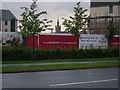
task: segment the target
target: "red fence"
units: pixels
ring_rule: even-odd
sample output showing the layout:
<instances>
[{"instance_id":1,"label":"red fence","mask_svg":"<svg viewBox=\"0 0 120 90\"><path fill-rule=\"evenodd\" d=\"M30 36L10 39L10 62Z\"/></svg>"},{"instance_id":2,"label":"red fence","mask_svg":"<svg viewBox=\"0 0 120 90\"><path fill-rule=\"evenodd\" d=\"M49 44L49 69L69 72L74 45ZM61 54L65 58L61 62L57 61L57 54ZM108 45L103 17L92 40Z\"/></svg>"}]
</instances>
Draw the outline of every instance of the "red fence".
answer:
<instances>
[{"instance_id":1,"label":"red fence","mask_svg":"<svg viewBox=\"0 0 120 90\"><path fill-rule=\"evenodd\" d=\"M40 35L35 35L35 43L34 44L35 48L40 48L44 49L53 48L76 48L76 38L70 34L42 34ZM32 40L33 40L32 36L29 36L26 41L27 45L27 47L32 48L33 45Z\"/></svg>"},{"instance_id":2,"label":"red fence","mask_svg":"<svg viewBox=\"0 0 120 90\"><path fill-rule=\"evenodd\" d=\"M35 43L34 44L35 48L40 48L44 49L53 48L76 48L76 39L73 35L69 34L61 34L63 33L59 34L55 33L51 34L53 33L47 34L48 33L45 34L35 35L35 42L34 40ZM115 47L113 48L119 47L120 42L120 38L117 34L117 36L114 36L111 40L111 47L110 44L110 39L108 39L108 48L110 48ZM32 36L28 36L26 41L27 47L32 48L33 44L32 42L33 38Z\"/></svg>"},{"instance_id":3,"label":"red fence","mask_svg":"<svg viewBox=\"0 0 120 90\"><path fill-rule=\"evenodd\" d=\"M108 48L119 48L120 43L120 39L119 35L115 35L111 40L109 38L108 41Z\"/></svg>"},{"instance_id":4,"label":"red fence","mask_svg":"<svg viewBox=\"0 0 120 90\"><path fill-rule=\"evenodd\" d=\"M33 46L33 37L32 36L28 36L26 40L26 43L27 47L32 48ZM39 46L39 41L38 43L39 37L40 36L36 35L34 37L35 42L34 40L34 44L35 48L38 48Z\"/></svg>"}]
</instances>

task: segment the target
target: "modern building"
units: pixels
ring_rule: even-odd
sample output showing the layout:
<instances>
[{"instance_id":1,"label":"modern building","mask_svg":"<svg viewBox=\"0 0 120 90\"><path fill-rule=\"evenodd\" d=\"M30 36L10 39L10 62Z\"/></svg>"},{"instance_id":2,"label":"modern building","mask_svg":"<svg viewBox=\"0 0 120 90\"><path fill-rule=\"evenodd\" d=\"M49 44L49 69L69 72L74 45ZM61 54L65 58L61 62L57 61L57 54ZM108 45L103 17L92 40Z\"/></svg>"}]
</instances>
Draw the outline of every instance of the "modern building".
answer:
<instances>
[{"instance_id":1,"label":"modern building","mask_svg":"<svg viewBox=\"0 0 120 90\"><path fill-rule=\"evenodd\" d=\"M89 33L92 34L105 34L108 29L108 27L111 21L113 21L113 25L117 32L115 33L118 34L119 34L120 28L120 1L118 0L114 0L114 2L91 2L94 0L91 0L90 15L88 23Z\"/></svg>"},{"instance_id":2,"label":"modern building","mask_svg":"<svg viewBox=\"0 0 120 90\"><path fill-rule=\"evenodd\" d=\"M10 10L0 10L0 15L1 13L0 18L0 31L5 32L16 32L17 30L17 19L12 13Z\"/></svg>"},{"instance_id":3,"label":"modern building","mask_svg":"<svg viewBox=\"0 0 120 90\"><path fill-rule=\"evenodd\" d=\"M2 36L0 39L0 43L2 43L2 45L6 45L8 41L12 41L14 38L18 37L19 39L20 35L17 31L17 22L18 20L17 19L10 10L0 10L0 36Z\"/></svg>"}]
</instances>

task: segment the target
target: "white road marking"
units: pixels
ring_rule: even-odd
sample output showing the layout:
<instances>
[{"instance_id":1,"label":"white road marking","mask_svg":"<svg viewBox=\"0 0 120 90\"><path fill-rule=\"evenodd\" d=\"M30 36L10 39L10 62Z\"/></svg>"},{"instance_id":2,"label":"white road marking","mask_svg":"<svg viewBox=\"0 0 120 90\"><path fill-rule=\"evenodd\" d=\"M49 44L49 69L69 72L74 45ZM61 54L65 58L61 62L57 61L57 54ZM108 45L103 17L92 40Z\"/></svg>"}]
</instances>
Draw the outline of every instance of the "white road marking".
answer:
<instances>
[{"instance_id":1,"label":"white road marking","mask_svg":"<svg viewBox=\"0 0 120 90\"><path fill-rule=\"evenodd\" d=\"M102 74L99 72L97 73L88 73L88 75L98 74Z\"/></svg>"},{"instance_id":2,"label":"white road marking","mask_svg":"<svg viewBox=\"0 0 120 90\"><path fill-rule=\"evenodd\" d=\"M81 82L69 83L60 84L48 85L52 87L59 86L71 85L84 84L94 83L103 82L115 81L119 79L105 79L107 80L103 80L93 81L89 81Z\"/></svg>"}]
</instances>

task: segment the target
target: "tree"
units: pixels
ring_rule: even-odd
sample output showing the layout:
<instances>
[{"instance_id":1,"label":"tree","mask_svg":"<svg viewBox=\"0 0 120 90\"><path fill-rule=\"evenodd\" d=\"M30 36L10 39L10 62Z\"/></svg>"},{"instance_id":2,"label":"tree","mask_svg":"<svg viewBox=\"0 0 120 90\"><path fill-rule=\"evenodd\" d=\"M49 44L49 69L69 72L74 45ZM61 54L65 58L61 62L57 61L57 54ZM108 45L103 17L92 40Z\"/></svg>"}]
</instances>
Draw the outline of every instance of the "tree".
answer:
<instances>
[{"instance_id":1,"label":"tree","mask_svg":"<svg viewBox=\"0 0 120 90\"><path fill-rule=\"evenodd\" d=\"M109 44L111 48L111 41L113 37L116 33L116 31L114 27L113 21L113 17L111 21L109 21L109 24L108 29L105 36L108 38L110 43Z\"/></svg>"},{"instance_id":2,"label":"tree","mask_svg":"<svg viewBox=\"0 0 120 90\"><path fill-rule=\"evenodd\" d=\"M74 16L73 17L71 16L70 15L69 19L61 18L64 20L63 24L66 28L66 30L69 30L67 31L74 35L77 39L76 41L77 45L76 43L77 46L76 46L78 50L79 46L79 39L81 31L85 32L87 30L85 28L87 20L87 14L85 13L87 10L88 9L84 9L80 6L80 2L78 2L74 8Z\"/></svg>"},{"instance_id":3,"label":"tree","mask_svg":"<svg viewBox=\"0 0 120 90\"><path fill-rule=\"evenodd\" d=\"M24 12L20 15L22 16L22 20L20 20L21 25L19 26L20 30L21 33L24 39L24 45L25 43L25 38L30 35L32 35L33 37L33 48L34 50L34 35L37 34L41 33L43 31L50 29L49 26L51 26L49 23L53 22L51 20L43 19L41 21L39 17L42 15L47 14L47 12L45 11L43 11L39 13L37 13L37 8L36 10L37 6L37 2L36 4L37 0L33 0L32 4L31 4L30 8L25 7L21 7L21 9L24 9Z\"/></svg>"}]
</instances>

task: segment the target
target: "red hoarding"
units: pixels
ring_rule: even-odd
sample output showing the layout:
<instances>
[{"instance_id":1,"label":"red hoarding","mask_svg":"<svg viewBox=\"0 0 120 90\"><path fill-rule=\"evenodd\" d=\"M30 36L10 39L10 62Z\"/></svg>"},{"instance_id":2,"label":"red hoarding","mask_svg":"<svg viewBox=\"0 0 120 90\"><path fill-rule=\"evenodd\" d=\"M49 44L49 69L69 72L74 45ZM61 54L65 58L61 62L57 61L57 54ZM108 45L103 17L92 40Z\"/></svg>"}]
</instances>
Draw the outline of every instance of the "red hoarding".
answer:
<instances>
[{"instance_id":1,"label":"red hoarding","mask_svg":"<svg viewBox=\"0 0 120 90\"><path fill-rule=\"evenodd\" d=\"M120 37L117 35L115 35L112 39L108 39L108 48L119 48L120 42Z\"/></svg>"},{"instance_id":2,"label":"red hoarding","mask_svg":"<svg viewBox=\"0 0 120 90\"><path fill-rule=\"evenodd\" d=\"M53 48L76 48L76 38L70 34L43 34L39 35L36 35L35 38L35 48L40 48L44 49ZM27 39L27 47L33 48L32 47L32 36L29 36Z\"/></svg>"},{"instance_id":3,"label":"red hoarding","mask_svg":"<svg viewBox=\"0 0 120 90\"><path fill-rule=\"evenodd\" d=\"M28 36L26 39L26 43L27 47L32 48L33 46L33 37L32 36ZM39 37L40 36L36 35L34 37L34 47L36 48L40 47L37 45L39 45L38 41Z\"/></svg>"},{"instance_id":4,"label":"red hoarding","mask_svg":"<svg viewBox=\"0 0 120 90\"><path fill-rule=\"evenodd\" d=\"M76 39L73 35L69 34L64 34L60 33L62 34L54 33L46 34L48 33L45 34L35 35L34 38L35 39L34 44L35 48L47 49L52 48L76 48ZM108 48L116 47L114 48L119 47L119 42L120 44L119 40L120 42L120 37L119 36L115 36L111 39L112 40L108 39ZM28 36L26 40L27 47L32 48L33 46L33 37L32 36ZM111 42L111 47L110 44L110 40Z\"/></svg>"}]
</instances>

